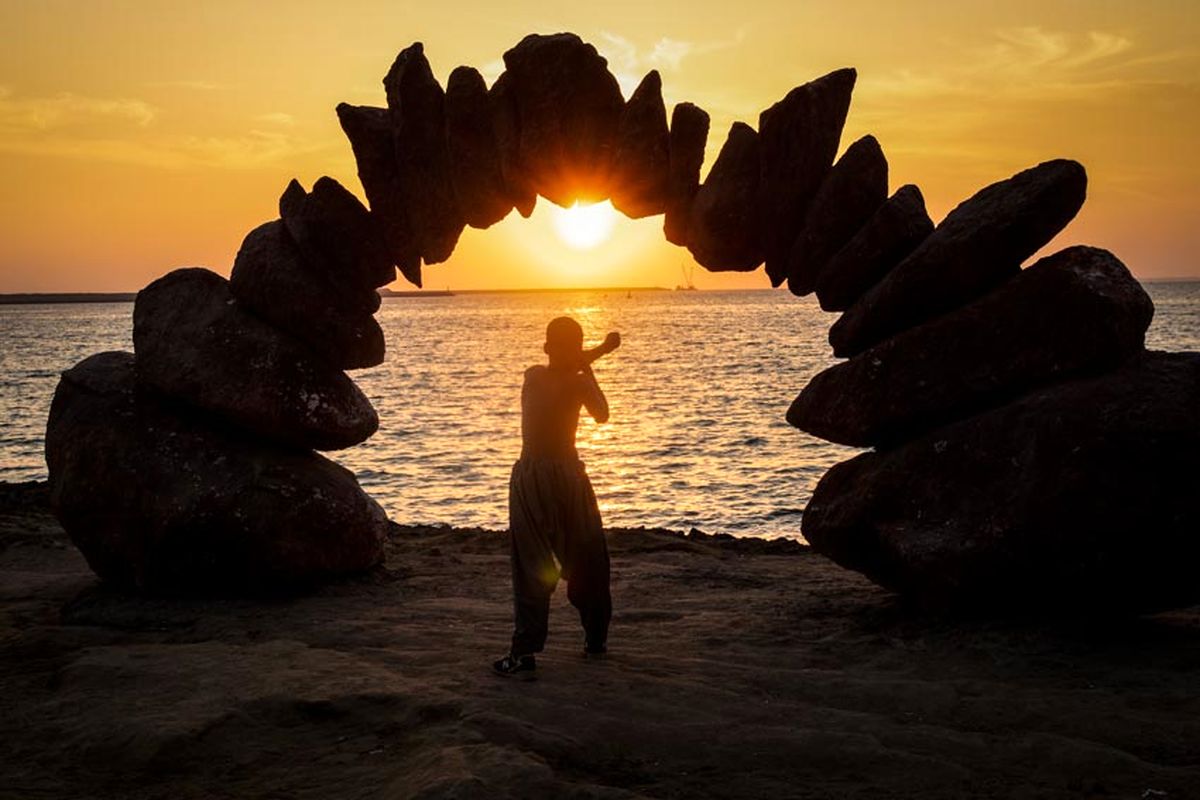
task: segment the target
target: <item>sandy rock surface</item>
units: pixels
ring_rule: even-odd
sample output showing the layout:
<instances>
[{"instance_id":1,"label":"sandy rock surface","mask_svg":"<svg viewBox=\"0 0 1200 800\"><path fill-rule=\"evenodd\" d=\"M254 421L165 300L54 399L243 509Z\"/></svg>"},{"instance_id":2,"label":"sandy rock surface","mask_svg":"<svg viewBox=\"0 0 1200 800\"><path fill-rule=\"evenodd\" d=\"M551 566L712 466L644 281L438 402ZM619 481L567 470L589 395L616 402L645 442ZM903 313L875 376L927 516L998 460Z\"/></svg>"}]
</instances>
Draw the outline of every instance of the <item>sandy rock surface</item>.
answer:
<instances>
[{"instance_id":1,"label":"sandy rock surface","mask_svg":"<svg viewBox=\"0 0 1200 800\"><path fill-rule=\"evenodd\" d=\"M899 797L1187 797L1200 782L1199 610L1112 622L983 622L914 616L872 584L799 546L638 531L613 531L615 617L610 658L597 663L579 658L579 626L560 589L552 608L551 641L534 683L516 683L490 675L486 665L506 647L510 610L506 541L498 532L394 527L385 570L310 596L268 603L140 600L103 589L44 509L44 489L4 487L0 499L0 797L624 798Z\"/></svg>"}]
</instances>

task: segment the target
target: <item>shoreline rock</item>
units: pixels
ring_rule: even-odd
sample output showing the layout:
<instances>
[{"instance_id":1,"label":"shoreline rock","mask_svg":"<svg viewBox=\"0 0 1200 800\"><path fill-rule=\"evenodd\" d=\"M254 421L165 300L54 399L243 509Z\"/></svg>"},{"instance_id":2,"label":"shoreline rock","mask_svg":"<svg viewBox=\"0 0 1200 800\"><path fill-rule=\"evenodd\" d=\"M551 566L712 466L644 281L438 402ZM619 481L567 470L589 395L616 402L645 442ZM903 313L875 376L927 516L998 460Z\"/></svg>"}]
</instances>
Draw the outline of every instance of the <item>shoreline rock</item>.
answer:
<instances>
[{"instance_id":1,"label":"shoreline rock","mask_svg":"<svg viewBox=\"0 0 1200 800\"><path fill-rule=\"evenodd\" d=\"M693 201L700 188L700 174L710 127L710 118L707 112L691 103L684 102L676 105L673 110L669 130L669 166L666 205L664 215L664 236L671 243L684 247L689 243L688 231Z\"/></svg>"},{"instance_id":2,"label":"shoreline rock","mask_svg":"<svg viewBox=\"0 0 1200 800\"><path fill-rule=\"evenodd\" d=\"M342 449L364 441L379 428L376 412L362 392L345 374L310 354L304 346L236 305L227 280L205 269L192 268L173 271L143 288L135 301L133 334L139 381L163 394L216 414L254 434L294 446L324 450Z\"/></svg>"},{"instance_id":3,"label":"shoreline rock","mask_svg":"<svg viewBox=\"0 0 1200 800\"><path fill-rule=\"evenodd\" d=\"M387 519L382 509L360 489L352 473L315 453L268 443L137 391L133 354L112 352L94 355L64 373L50 410L46 439L51 507L59 520L100 578L133 590L152 593L253 594L314 584L333 576L360 572L382 561Z\"/></svg>"},{"instance_id":4,"label":"shoreline rock","mask_svg":"<svg viewBox=\"0 0 1200 800\"><path fill-rule=\"evenodd\" d=\"M790 249L788 257L788 288L794 294L802 296L812 293L821 274L830 260L871 218L886 203L888 187L888 163L876 139L868 134L854 142L828 172L809 205L803 226Z\"/></svg>"},{"instance_id":5,"label":"shoreline rock","mask_svg":"<svg viewBox=\"0 0 1200 800\"><path fill-rule=\"evenodd\" d=\"M851 240L835 253L819 274L814 288L823 311L843 311L874 286L919 246L935 229L925 207L924 199L918 187L909 184L899 188Z\"/></svg>"},{"instance_id":6,"label":"shoreline rock","mask_svg":"<svg viewBox=\"0 0 1200 800\"><path fill-rule=\"evenodd\" d=\"M829 340L837 357L853 356L895 334L968 303L1018 274L1021 264L1054 237L1074 217L1086 199L1087 174L1078 162L1062 159L1045 162L982 189L955 208L909 256L849 308L830 329Z\"/></svg>"},{"instance_id":7,"label":"shoreline rock","mask_svg":"<svg viewBox=\"0 0 1200 800\"><path fill-rule=\"evenodd\" d=\"M383 331L372 315L380 306L381 296L372 289L360 289L352 300L345 299L354 287L335 287L326 276L313 272L303 260L281 221L275 220L253 229L245 238L236 256L229 283L230 290L239 305L261 319L305 344L312 352L338 369L357 369L383 364L386 348Z\"/></svg>"},{"instance_id":8,"label":"shoreline rock","mask_svg":"<svg viewBox=\"0 0 1200 800\"><path fill-rule=\"evenodd\" d=\"M908 330L816 375L791 404L786 416L790 424L829 441L855 446L886 446L1046 384L1080 375L1097 374L1112 369L1141 352L1154 309L1149 296L1118 259L1107 251L1077 245L1044 258L991 293L958 310Z\"/></svg>"},{"instance_id":9,"label":"shoreline rock","mask_svg":"<svg viewBox=\"0 0 1200 800\"><path fill-rule=\"evenodd\" d=\"M608 182L613 207L633 220L665 212L670 166L670 136L662 93L661 77L655 69L645 76L624 106L617 129L612 169Z\"/></svg>"},{"instance_id":10,"label":"shoreline rock","mask_svg":"<svg viewBox=\"0 0 1200 800\"><path fill-rule=\"evenodd\" d=\"M812 200L835 159L857 76L855 69L844 67L793 89L782 99L759 114L759 128L762 150L762 196L759 203L763 216L764 245L767 275L773 286L779 286L788 276L790 252Z\"/></svg>"},{"instance_id":11,"label":"shoreline rock","mask_svg":"<svg viewBox=\"0 0 1200 800\"><path fill-rule=\"evenodd\" d=\"M976 606L1011 613L1027 607L1045 614L1061 608L1143 613L1200 603L1194 567L1200 557L1200 511L1192 500L1200 490L1196 461L1200 446L1200 353L1150 353L1124 368L1096 378L1073 381L1034 392L1013 403L952 424L884 452L868 452L833 467L819 483L803 517L802 533L818 552L892 590L937 608Z\"/></svg>"},{"instance_id":12,"label":"shoreline rock","mask_svg":"<svg viewBox=\"0 0 1200 800\"><path fill-rule=\"evenodd\" d=\"M757 207L761 171L759 138L757 133L745 123L734 122L713 166L693 200L688 228L688 248L698 263L711 271L754 271L762 262L760 220Z\"/></svg>"}]
</instances>

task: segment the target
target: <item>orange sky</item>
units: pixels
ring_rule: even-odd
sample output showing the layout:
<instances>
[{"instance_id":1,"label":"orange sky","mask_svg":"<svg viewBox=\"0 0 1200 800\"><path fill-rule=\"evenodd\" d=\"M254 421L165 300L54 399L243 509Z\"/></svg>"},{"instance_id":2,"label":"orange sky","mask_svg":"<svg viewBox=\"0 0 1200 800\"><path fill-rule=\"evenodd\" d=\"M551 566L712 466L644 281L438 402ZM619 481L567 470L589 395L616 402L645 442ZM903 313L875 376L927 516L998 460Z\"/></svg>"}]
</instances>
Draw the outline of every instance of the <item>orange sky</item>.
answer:
<instances>
[{"instance_id":1,"label":"orange sky","mask_svg":"<svg viewBox=\"0 0 1200 800\"><path fill-rule=\"evenodd\" d=\"M528 32L575 31L601 49L628 94L645 70L660 69L668 105L687 98L713 115L708 167L733 120L756 124L758 112L798 84L842 65L856 66L860 77L843 144L869 131L877 136L891 160L891 187L913 181L923 188L935 220L980 186L1050 157L1077 157L1090 171L1089 202L1055 246L1082 241L1111 249L1140 277L1200 276L1200 202L1196 195L1200 10L1194 0L1147 2L819 2L609 3L564 10L547 3L256 2L82 2L2 0L0 18L6 41L0 61L0 291L131 291L175 266L201 264L226 274L243 235L274 214L277 197L293 175L307 184L329 173L361 196L349 147L332 110L339 101L383 105L381 79L399 49L420 39L440 80L461 62L478 66L490 81L499 72L501 54ZM675 285L689 255L661 240L661 217L619 223L608 241L589 251L572 250L555 235L547 201L530 221L513 215L488 231L467 230L450 263L427 268L427 286L462 288L593 285ZM695 271L699 288L767 286L763 274L721 275Z\"/></svg>"}]
</instances>

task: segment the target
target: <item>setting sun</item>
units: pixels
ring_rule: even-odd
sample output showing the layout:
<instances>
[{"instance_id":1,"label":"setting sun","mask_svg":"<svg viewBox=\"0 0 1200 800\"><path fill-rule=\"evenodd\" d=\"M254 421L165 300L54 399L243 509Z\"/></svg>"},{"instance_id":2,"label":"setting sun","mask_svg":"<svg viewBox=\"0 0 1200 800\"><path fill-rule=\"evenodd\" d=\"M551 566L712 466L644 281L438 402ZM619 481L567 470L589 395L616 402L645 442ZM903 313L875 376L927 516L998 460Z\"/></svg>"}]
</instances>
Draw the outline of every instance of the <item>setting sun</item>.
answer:
<instances>
[{"instance_id":1,"label":"setting sun","mask_svg":"<svg viewBox=\"0 0 1200 800\"><path fill-rule=\"evenodd\" d=\"M611 234L617 218L617 214L610 201L584 205L578 202L568 209L555 207L554 225L557 233L564 243L575 249L591 249L606 240Z\"/></svg>"}]
</instances>

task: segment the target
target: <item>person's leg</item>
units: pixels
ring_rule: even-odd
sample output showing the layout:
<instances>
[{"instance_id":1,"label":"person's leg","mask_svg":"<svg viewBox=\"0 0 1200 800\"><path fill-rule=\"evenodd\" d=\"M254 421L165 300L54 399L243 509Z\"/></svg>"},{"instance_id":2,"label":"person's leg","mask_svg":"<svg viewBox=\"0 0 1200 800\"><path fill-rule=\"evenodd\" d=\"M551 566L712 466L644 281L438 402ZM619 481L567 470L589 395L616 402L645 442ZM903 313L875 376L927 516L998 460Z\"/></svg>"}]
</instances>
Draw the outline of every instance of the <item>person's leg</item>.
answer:
<instances>
[{"instance_id":1,"label":"person's leg","mask_svg":"<svg viewBox=\"0 0 1200 800\"><path fill-rule=\"evenodd\" d=\"M529 473L528 467L519 463L513 470L509 497L511 559L514 599L514 629L511 651L514 655L524 655L542 652L548 632L549 601L558 580L558 570L555 563L553 549L546 535L547 520L542 498L538 498L537 481Z\"/></svg>"},{"instance_id":2,"label":"person's leg","mask_svg":"<svg viewBox=\"0 0 1200 800\"><path fill-rule=\"evenodd\" d=\"M596 498L586 473L581 464L573 493L563 555L563 576L567 582L568 599L578 609L585 635L588 652L602 652L606 646L612 611L610 587L610 563L606 540Z\"/></svg>"}]
</instances>

